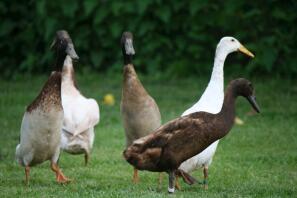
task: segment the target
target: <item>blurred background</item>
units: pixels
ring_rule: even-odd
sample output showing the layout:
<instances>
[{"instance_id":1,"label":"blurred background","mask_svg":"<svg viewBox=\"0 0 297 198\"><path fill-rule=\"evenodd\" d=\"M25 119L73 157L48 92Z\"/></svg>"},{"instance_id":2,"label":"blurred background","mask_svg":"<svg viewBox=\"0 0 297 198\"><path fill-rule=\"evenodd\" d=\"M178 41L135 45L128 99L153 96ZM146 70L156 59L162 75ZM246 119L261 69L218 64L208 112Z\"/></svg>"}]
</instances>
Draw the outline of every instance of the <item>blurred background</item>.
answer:
<instances>
[{"instance_id":1,"label":"blurred background","mask_svg":"<svg viewBox=\"0 0 297 198\"><path fill-rule=\"evenodd\" d=\"M159 74L179 77L203 74L208 75L212 67L216 45L223 36L234 36L257 56L253 60L241 55L230 56L227 60L225 71L248 75L261 75L293 77L297 74L297 56L296 52L297 34L297 1L292 0L282 1L274 0L252 1L228 0L207 0L203 1L191 0L186 1L174 0L150 0L128 1L104 0L65 0L37 1L1 0L0 5L0 14L1 18L0 27L0 76L7 78L20 74L38 74L51 71L52 59L52 54L49 48L57 30L64 29L68 31L73 40L77 52L81 59L77 71L120 72L122 68L122 62L121 51L119 42L122 32L127 30L134 33L136 53L135 63L138 72L145 74Z\"/></svg>"}]
</instances>

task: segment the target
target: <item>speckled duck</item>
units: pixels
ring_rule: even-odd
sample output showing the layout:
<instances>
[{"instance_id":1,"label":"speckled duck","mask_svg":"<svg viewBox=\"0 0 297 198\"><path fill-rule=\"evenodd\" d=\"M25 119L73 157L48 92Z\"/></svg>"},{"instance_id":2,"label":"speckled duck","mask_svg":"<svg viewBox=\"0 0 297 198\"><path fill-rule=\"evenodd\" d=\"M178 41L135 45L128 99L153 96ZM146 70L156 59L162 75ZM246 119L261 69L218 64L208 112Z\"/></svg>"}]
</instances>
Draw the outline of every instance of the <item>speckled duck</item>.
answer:
<instances>
[{"instance_id":1,"label":"speckled duck","mask_svg":"<svg viewBox=\"0 0 297 198\"><path fill-rule=\"evenodd\" d=\"M63 111L61 97L61 71L66 55L67 55L76 60L78 57L72 45L71 39L66 31L58 31L55 39L52 45L52 49L54 49L56 53L56 60L55 69L50 76L38 96L27 108L22 120L20 136L20 142L16 148L16 159L20 165L25 167L26 182L28 185L29 179L30 167L34 166L48 160L51 162L51 168L56 174L56 178L57 182L62 183L68 182L69 180L61 171L57 164L60 152L60 141L63 118Z\"/></svg>"}]
</instances>

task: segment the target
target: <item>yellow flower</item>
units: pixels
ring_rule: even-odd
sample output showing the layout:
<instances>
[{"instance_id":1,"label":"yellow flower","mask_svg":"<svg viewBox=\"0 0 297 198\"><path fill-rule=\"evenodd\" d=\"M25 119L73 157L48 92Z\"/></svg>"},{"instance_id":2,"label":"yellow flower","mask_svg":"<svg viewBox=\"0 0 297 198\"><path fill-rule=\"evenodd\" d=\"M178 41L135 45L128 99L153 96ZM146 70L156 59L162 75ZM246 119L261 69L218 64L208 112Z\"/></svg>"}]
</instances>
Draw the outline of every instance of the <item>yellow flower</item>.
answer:
<instances>
[{"instance_id":1,"label":"yellow flower","mask_svg":"<svg viewBox=\"0 0 297 198\"><path fill-rule=\"evenodd\" d=\"M106 94L103 99L103 104L107 105L112 106L115 104L115 100L113 95L111 94Z\"/></svg>"}]
</instances>

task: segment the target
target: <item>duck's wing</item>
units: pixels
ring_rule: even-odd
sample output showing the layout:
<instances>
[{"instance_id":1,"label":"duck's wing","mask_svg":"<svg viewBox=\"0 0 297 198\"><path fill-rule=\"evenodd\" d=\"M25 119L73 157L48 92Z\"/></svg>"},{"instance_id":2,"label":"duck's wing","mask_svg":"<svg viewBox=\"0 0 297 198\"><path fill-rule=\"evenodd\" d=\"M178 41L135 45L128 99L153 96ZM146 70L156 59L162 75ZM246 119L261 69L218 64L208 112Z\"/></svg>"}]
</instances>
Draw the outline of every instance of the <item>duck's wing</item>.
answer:
<instances>
[{"instance_id":1,"label":"duck's wing","mask_svg":"<svg viewBox=\"0 0 297 198\"><path fill-rule=\"evenodd\" d=\"M181 135L185 132L187 132L189 128L192 128L194 124L195 125L199 124L200 120L198 119L194 119L190 116L186 116L178 118L177 118L171 121L160 127L154 132L151 134L147 136L134 141L134 143L139 144L143 144L143 146L147 148L159 147L164 147L173 137L177 135Z\"/></svg>"},{"instance_id":2,"label":"duck's wing","mask_svg":"<svg viewBox=\"0 0 297 198\"><path fill-rule=\"evenodd\" d=\"M185 148L184 142L190 141L188 140L193 138L187 136L193 134L191 130L198 127L200 120L199 118L194 118L190 116L184 116L171 121L157 129L156 131L148 135L133 142L133 144L124 151L124 156L128 162L140 170L162 171L167 170L167 168L177 167L181 161L178 156L177 162L173 156L176 154L169 151L173 150L179 155Z\"/></svg>"},{"instance_id":3,"label":"duck's wing","mask_svg":"<svg viewBox=\"0 0 297 198\"><path fill-rule=\"evenodd\" d=\"M74 99L76 100L71 99L67 100L67 98L63 101L64 115L63 129L68 132L73 134L75 136L85 131L90 128L95 126L99 121L100 117L99 107L97 103L94 99L88 99L81 97L79 98Z\"/></svg>"}]
</instances>

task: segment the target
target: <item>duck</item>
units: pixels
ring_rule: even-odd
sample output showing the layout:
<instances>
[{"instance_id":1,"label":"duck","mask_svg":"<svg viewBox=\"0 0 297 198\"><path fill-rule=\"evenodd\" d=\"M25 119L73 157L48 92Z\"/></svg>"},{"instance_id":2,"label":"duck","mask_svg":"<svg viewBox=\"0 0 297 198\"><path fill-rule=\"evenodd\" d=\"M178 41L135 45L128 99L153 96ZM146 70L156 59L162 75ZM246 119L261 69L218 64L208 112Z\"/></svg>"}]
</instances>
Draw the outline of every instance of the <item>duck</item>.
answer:
<instances>
[{"instance_id":1,"label":"duck","mask_svg":"<svg viewBox=\"0 0 297 198\"><path fill-rule=\"evenodd\" d=\"M127 162L129 163L139 170L146 170L156 172L168 172L169 177L168 193L174 193L175 189L175 176L181 163L201 152L213 143L227 135L232 128L235 116L235 101L238 96L242 96L247 99L253 108L259 113L260 111L258 104L257 104L253 86L249 80L243 78L239 78L230 82L226 90L223 105L220 112L216 114L205 112L197 112L184 116L180 117L168 122L150 134L133 142L133 144L123 151L123 155ZM186 181L188 179L182 175Z\"/></svg>"},{"instance_id":2,"label":"duck","mask_svg":"<svg viewBox=\"0 0 297 198\"><path fill-rule=\"evenodd\" d=\"M22 120L20 132L20 142L16 148L16 159L19 164L25 168L25 184L29 184L30 169L31 167L42 163L46 161L50 161L50 166L56 175L56 181L59 183L66 183L70 181L62 172L58 165L60 150L61 131L63 122L63 111L61 93L62 68L66 55L68 55L73 59L79 59L76 53L71 40L66 30L61 30L56 32L56 36L51 47L55 51L56 59L54 70L49 77L39 94L28 107L27 107Z\"/></svg>"},{"instance_id":3,"label":"duck","mask_svg":"<svg viewBox=\"0 0 297 198\"><path fill-rule=\"evenodd\" d=\"M100 113L99 106L95 99L89 98L84 97L79 90L75 79L75 75L72 60L70 56L66 56L63 67L62 74L62 84L61 88L62 92L62 104L64 111L64 116L63 125L61 133L61 150L74 155L84 154L85 164L86 165L88 164L95 137L94 128L100 121Z\"/></svg>"},{"instance_id":4,"label":"duck","mask_svg":"<svg viewBox=\"0 0 297 198\"><path fill-rule=\"evenodd\" d=\"M121 113L126 139L126 148L130 146L133 142L135 140L147 135L156 129L161 126L161 115L158 106L153 98L151 97L143 86L137 75L132 62L133 56L135 55L135 51L133 45L133 34L130 32L123 32L121 39L122 52L124 61L123 78L123 84L121 101L120 105ZM139 181L138 170L134 167L133 182L136 183Z\"/></svg>"},{"instance_id":5,"label":"duck","mask_svg":"<svg viewBox=\"0 0 297 198\"><path fill-rule=\"evenodd\" d=\"M233 37L227 36L222 38L221 39L216 48L214 63L212 72L210 80L207 87L198 102L184 112L183 112L181 116L185 116L190 114L196 112L202 111L214 114L220 112L223 104L224 96L224 71L223 73L224 63L226 58L230 53L238 51L254 59L254 55L235 38ZM220 140L217 140L203 151L197 155L183 162L179 168L179 170L189 173L200 168L203 168L203 172L204 178L202 183L203 183L205 189L208 189L208 169L211 163L217 147ZM180 186L178 182L178 175L176 181L177 181L176 185L177 189L180 189ZM236 116L235 121L239 118Z\"/></svg>"}]
</instances>

